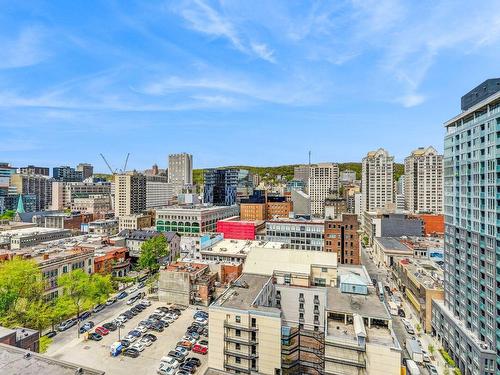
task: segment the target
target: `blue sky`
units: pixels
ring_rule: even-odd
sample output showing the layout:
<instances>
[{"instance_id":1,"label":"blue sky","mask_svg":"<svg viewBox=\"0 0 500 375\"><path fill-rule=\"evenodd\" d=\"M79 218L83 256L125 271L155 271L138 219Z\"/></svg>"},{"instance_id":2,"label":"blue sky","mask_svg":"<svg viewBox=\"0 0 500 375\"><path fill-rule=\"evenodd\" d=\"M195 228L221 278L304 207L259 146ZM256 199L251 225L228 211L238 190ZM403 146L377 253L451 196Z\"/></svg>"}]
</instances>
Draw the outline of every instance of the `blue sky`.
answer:
<instances>
[{"instance_id":1,"label":"blue sky","mask_svg":"<svg viewBox=\"0 0 500 375\"><path fill-rule=\"evenodd\" d=\"M415 147L430 145L442 150L443 132L442 123L459 112L461 95L487 78L500 76L500 18L497 1L402 1L392 0L314 1L136 1L34 1L16 2L0 0L0 160L19 166L29 163L50 166L91 162L100 171L106 171L98 153L103 152L115 169L122 165L127 152L131 153L129 168L144 169L155 163L164 168L168 153L187 151L193 154L195 167L243 164L252 165L275 165L306 162L308 149L312 151L312 161L358 161L371 149L385 147L400 161Z\"/></svg>"}]
</instances>

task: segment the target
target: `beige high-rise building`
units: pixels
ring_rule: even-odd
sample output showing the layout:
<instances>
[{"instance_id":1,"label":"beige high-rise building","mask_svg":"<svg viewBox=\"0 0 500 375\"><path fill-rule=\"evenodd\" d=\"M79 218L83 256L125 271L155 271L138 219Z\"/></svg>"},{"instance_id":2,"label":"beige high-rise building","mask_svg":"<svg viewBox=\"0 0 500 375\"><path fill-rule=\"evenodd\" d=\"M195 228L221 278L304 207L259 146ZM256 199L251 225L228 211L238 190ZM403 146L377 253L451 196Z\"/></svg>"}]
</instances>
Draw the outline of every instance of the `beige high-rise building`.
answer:
<instances>
[{"instance_id":1,"label":"beige high-rise building","mask_svg":"<svg viewBox=\"0 0 500 375\"><path fill-rule=\"evenodd\" d=\"M311 202L311 215L318 217L324 217L324 205L326 197L331 194L336 194L339 189L339 169L338 164L332 163L322 163L316 164L310 166L308 189Z\"/></svg>"},{"instance_id":2,"label":"beige high-rise building","mask_svg":"<svg viewBox=\"0 0 500 375\"><path fill-rule=\"evenodd\" d=\"M30 174L13 174L10 178L10 184L15 190L17 194L32 194L36 195L36 210L44 210L49 209L52 199L52 179L49 179L46 175Z\"/></svg>"},{"instance_id":3,"label":"beige high-rise building","mask_svg":"<svg viewBox=\"0 0 500 375\"><path fill-rule=\"evenodd\" d=\"M174 194L177 195L182 192L182 189L187 185L189 186L193 184L193 169L192 154L182 153L180 154L173 154L169 155L168 162L168 182L174 186Z\"/></svg>"},{"instance_id":4,"label":"beige high-rise building","mask_svg":"<svg viewBox=\"0 0 500 375\"><path fill-rule=\"evenodd\" d=\"M136 173L129 173L125 174L121 174L115 175L115 217L126 216L140 213L146 210L146 178L144 175Z\"/></svg>"},{"instance_id":5,"label":"beige high-rise building","mask_svg":"<svg viewBox=\"0 0 500 375\"><path fill-rule=\"evenodd\" d=\"M82 198L87 198L93 195L101 195L110 197L111 193L111 185L109 182L101 183L68 182L57 181L53 181L51 185L52 189L51 206L53 210L60 210L72 208L75 199Z\"/></svg>"},{"instance_id":6,"label":"beige high-rise building","mask_svg":"<svg viewBox=\"0 0 500 375\"><path fill-rule=\"evenodd\" d=\"M413 151L405 160L405 177L404 192L406 205L406 209L415 213L443 213L443 155L441 155L431 146L424 148L419 148Z\"/></svg>"},{"instance_id":7,"label":"beige high-rise building","mask_svg":"<svg viewBox=\"0 0 500 375\"><path fill-rule=\"evenodd\" d=\"M379 209L383 209L394 203L394 186L393 182L394 176L394 157L389 155L387 151L382 148L377 150L368 152L367 156L363 158L362 163L362 211L373 211Z\"/></svg>"}]
</instances>

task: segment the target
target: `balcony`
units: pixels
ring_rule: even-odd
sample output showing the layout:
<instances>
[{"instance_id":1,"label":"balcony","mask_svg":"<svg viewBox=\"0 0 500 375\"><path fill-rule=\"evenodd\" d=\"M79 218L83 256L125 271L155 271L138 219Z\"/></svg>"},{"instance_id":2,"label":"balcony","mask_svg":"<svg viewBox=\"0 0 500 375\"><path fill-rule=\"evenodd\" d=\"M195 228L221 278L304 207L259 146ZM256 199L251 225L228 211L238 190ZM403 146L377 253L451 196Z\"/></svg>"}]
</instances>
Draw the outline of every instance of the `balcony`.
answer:
<instances>
[{"instance_id":1,"label":"balcony","mask_svg":"<svg viewBox=\"0 0 500 375\"><path fill-rule=\"evenodd\" d=\"M244 359L249 360L258 358L258 354L256 353L252 353L244 352L233 350L226 349L224 352L225 355L227 355Z\"/></svg>"},{"instance_id":2,"label":"balcony","mask_svg":"<svg viewBox=\"0 0 500 375\"><path fill-rule=\"evenodd\" d=\"M354 366L360 368L366 368L366 360L363 358L357 358L359 359L352 358L340 357L328 355L325 355L325 360L331 362L342 364L350 366Z\"/></svg>"},{"instance_id":3,"label":"balcony","mask_svg":"<svg viewBox=\"0 0 500 375\"><path fill-rule=\"evenodd\" d=\"M252 338L244 338L240 337L232 336L225 335L223 339L227 342L249 346L256 345L259 343L255 340L250 339Z\"/></svg>"},{"instance_id":4,"label":"balcony","mask_svg":"<svg viewBox=\"0 0 500 375\"><path fill-rule=\"evenodd\" d=\"M305 302L305 298L303 297L299 297L299 301L300 303L304 303Z\"/></svg>"},{"instance_id":5,"label":"balcony","mask_svg":"<svg viewBox=\"0 0 500 375\"><path fill-rule=\"evenodd\" d=\"M241 372L239 373L251 374L251 371L250 367L246 367L240 364L235 364L224 363L224 368L227 370L231 370Z\"/></svg>"},{"instance_id":6,"label":"balcony","mask_svg":"<svg viewBox=\"0 0 500 375\"><path fill-rule=\"evenodd\" d=\"M234 323L226 321L224 323L224 327L227 328L231 329L235 329L247 332L254 332L258 331L258 327L254 327L243 325L239 323Z\"/></svg>"}]
</instances>

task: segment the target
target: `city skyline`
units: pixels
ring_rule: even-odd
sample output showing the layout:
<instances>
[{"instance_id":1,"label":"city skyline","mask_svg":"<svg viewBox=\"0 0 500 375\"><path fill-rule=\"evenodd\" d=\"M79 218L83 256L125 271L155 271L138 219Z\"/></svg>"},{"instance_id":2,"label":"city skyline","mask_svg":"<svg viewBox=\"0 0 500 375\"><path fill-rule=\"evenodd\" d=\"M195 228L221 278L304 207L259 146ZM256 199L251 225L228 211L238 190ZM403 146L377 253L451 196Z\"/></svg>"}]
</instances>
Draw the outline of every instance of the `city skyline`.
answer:
<instances>
[{"instance_id":1,"label":"city skyline","mask_svg":"<svg viewBox=\"0 0 500 375\"><path fill-rule=\"evenodd\" d=\"M313 162L337 162L360 161L368 151L383 147L400 163L413 149L432 145L442 154L443 123L457 113L457 97L487 78L496 76L499 57L500 22L490 11L495 3L469 4L465 2L413 4L399 1L367 2L305 3L294 6L284 2L262 3L250 7L240 3L213 3L199 0L172 4L157 3L123 5L97 2L85 5L40 3L36 5L7 4L0 20L1 43L6 46L0 54L0 129L3 141L0 147L1 158L17 166L28 164L53 166L89 162L100 172L108 171L98 154L103 152L115 169L123 164L127 151L131 153L129 168L144 169L155 163L164 168L170 153L184 152L193 154L195 168L235 165L269 166L306 163L308 150L312 150ZM490 28L482 28L482 19L490 19Z\"/></svg>"}]
</instances>

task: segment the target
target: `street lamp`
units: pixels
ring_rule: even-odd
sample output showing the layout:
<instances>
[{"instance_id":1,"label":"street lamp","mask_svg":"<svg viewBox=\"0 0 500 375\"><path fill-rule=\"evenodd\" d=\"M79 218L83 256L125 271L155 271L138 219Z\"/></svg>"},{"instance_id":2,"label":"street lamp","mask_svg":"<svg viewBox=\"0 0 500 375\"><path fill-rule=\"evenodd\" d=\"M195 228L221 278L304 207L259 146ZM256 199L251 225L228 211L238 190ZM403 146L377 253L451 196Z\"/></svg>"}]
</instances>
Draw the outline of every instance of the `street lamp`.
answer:
<instances>
[{"instance_id":1,"label":"street lamp","mask_svg":"<svg viewBox=\"0 0 500 375\"><path fill-rule=\"evenodd\" d=\"M120 336L121 325L118 325L118 336L120 342L121 340L121 334Z\"/></svg>"}]
</instances>

